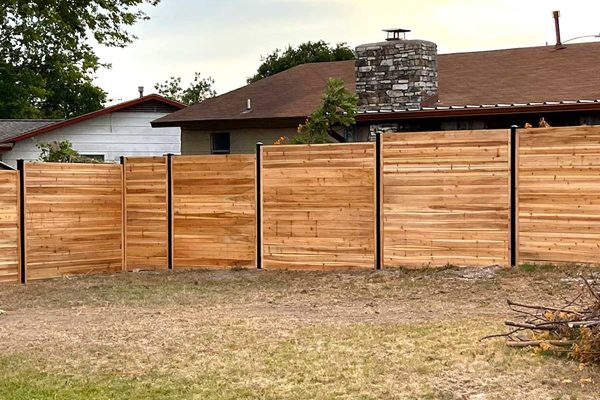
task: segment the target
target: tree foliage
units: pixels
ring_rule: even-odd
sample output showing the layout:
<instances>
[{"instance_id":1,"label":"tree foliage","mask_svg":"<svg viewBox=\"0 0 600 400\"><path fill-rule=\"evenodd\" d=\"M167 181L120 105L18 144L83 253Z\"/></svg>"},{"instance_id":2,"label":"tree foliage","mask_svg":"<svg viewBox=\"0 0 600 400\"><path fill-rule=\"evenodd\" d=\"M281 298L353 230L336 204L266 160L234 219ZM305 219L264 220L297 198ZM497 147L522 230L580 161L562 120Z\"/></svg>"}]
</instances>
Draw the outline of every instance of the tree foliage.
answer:
<instances>
[{"instance_id":1,"label":"tree foliage","mask_svg":"<svg viewBox=\"0 0 600 400\"><path fill-rule=\"evenodd\" d=\"M334 133L334 127L339 126L348 127L355 124L355 119L357 112L358 99L357 95L346 89L342 80L337 78L330 78L327 83L321 105L307 118L306 122L298 127L298 134L291 139L289 143L296 144L319 143L327 143L331 142L331 134Z\"/></svg>"},{"instance_id":2,"label":"tree foliage","mask_svg":"<svg viewBox=\"0 0 600 400\"><path fill-rule=\"evenodd\" d=\"M171 77L163 83L156 83L154 87L160 95L179 102L189 105L201 102L216 95L216 91L212 87L214 84L214 79L210 77L204 78L201 77L201 73L196 72L193 80L186 89L183 89L181 85L182 77Z\"/></svg>"},{"instance_id":3,"label":"tree foliage","mask_svg":"<svg viewBox=\"0 0 600 400\"><path fill-rule=\"evenodd\" d=\"M81 156L73 147L71 142L67 140L62 141L56 141L36 144L40 151L39 160L45 162L74 163L94 163L98 161L85 156Z\"/></svg>"},{"instance_id":4,"label":"tree foliage","mask_svg":"<svg viewBox=\"0 0 600 400\"><path fill-rule=\"evenodd\" d=\"M356 58L355 52L345 43L339 43L334 47L322 40L315 42L306 42L301 44L297 47L288 46L285 50L276 49L269 55L261 58L262 63L259 67L255 75L247 79L247 83L251 83L301 64L321 62L351 60Z\"/></svg>"},{"instance_id":5,"label":"tree foliage","mask_svg":"<svg viewBox=\"0 0 600 400\"><path fill-rule=\"evenodd\" d=\"M0 118L68 118L101 108L106 99L106 93L92 83L93 74L100 68L110 66L100 62L92 47L93 42L110 47L124 47L136 38L125 29L149 17L138 7L143 4L156 5L161 0L3 0L0 4Z\"/></svg>"}]
</instances>

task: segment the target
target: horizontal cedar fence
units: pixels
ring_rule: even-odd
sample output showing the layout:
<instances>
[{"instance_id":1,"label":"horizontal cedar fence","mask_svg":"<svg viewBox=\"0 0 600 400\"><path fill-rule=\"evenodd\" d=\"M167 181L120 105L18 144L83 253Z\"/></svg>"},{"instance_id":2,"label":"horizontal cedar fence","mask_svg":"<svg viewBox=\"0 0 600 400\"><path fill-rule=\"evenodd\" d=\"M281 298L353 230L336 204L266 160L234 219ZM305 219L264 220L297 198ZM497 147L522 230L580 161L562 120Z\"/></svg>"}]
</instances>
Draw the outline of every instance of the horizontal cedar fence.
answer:
<instances>
[{"instance_id":1,"label":"horizontal cedar fence","mask_svg":"<svg viewBox=\"0 0 600 400\"><path fill-rule=\"evenodd\" d=\"M375 143L258 146L259 165L256 155L125 157L121 165L34 163L23 164L20 171L0 171L0 282L14 282L76 274L151 269L250 267L305 269L328 269L410 267L415 268L451 264L471 266L508 265L520 263L596 263L600 240L600 126L585 126L562 128L404 133L386 133Z\"/></svg>"},{"instance_id":2,"label":"horizontal cedar fence","mask_svg":"<svg viewBox=\"0 0 600 400\"><path fill-rule=\"evenodd\" d=\"M527 129L519 130L518 159L518 242L519 258L520 262L600 263L600 126L582 126L565 128Z\"/></svg>"},{"instance_id":3,"label":"horizontal cedar fence","mask_svg":"<svg viewBox=\"0 0 600 400\"><path fill-rule=\"evenodd\" d=\"M289 145L264 146L262 150L263 197L263 238L264 268L330 269L343 268L373 268L375 246L374 229L374 200L375 196L374 175L374 148L372 144L353 143L351 144Z\"/></svg>"},{"instance_id":4,"label":"horizontal cedar fence","mask_svg":"<svg viewBox=\"0 0 600 400\"><path fill-rule=\"evenodd\" d=\"M387 133L382 136L383 152L383 186L384 266L400 266L413 267L450 264L475 266L488 265L507 265L509 261L509 136L506 130L489 131L454 131L419 133Z\"/></svg>"},{"instance_id":5,"label":"horizontal cedar fence","mask_svg":"<svg viewBox=\"0 0 600 400\"><path fill-rule=\"evenodd\" d=\"M214 155L212 156L178 156L173 158L172 172L173 176L174 268L231 267L251 267L256 265L255 230L255 155Z\"/></svg>"},{"instance_id":6,"label":"horizontal cedar fence","mask_svg":"<svg viewBox=\"0 0 600 400\"><path fill-rule=\"evenodd\" d=\"M15 283L19 281L20 270L19 265L19 179L17 171L6 171L0 170L0 283L9 282Z\"/></svg>"},{"instance_id":7,"label":"horizontal cedar fence","mask_svg":"<svg viewBox=\"0 0 600 400\"><path fill-rule=\"evenodd\" d=\"M127 270L144 269L152 269L159 270L168 268L168 204L167 157L126 157L123 161L124 177L123 192L124 190L125 230L124 249L125 253L123 269Z\"/></svg>"},{"instance_id":8,"label":"horizontal cedar fence","mask_svg":"<svg viewBox=\"0 0 600 400\"><path fill-rule=\"evenodd\" d=\"M25 243L26 279L39 279L56 277L65 275L120 271L122 262L122 171L120 165L106 164L29 163L24 165L25 205Z\"/></svg>"}]
</instances>

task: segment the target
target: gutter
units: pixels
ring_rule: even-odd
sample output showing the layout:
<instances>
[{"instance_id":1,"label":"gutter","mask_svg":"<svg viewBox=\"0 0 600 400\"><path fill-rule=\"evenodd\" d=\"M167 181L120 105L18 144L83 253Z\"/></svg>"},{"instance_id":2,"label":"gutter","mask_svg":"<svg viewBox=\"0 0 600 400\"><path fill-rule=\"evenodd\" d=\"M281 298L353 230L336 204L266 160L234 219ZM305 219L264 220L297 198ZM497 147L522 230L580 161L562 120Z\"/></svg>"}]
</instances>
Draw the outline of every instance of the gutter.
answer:
<instances>
[{"instance_id":1,"label":"gutter","mask_svg":"<svg viewBox=\"0 0 600 400\"><path fill-rule=\"evenodd\" d=\"M451 106L443 108L401 111L389 112L370 112L357 115L356 122L378 121L401 120L433 118L460 117L483 116L508 115L553 112L596 111L600 111L600 102L579 102L577 103L543 104L537 105L522 105L518 106L508 105L480 106L460 106L462 107Z\"/></svg>"},{"instance_id":2,"label":"gutter","mask_svg":"<svg viewBox=\"0 0 600 400\"><path fill-rule=\"evenodd\" d=\"M307 116L299 116L295 117L284 117L262 118L240 118L218 119L186 120L160 121L160 119L151 122L152 128L171 127L176 127L203 130L228 129L266 128L283 128L296 127L300 124L305 122Z\"/></svg>"},{"instance_id":3,"label":"gutter","mask_svg":"<svg viewBox=\"0 0 600 400\"><path fill-rule=\"evenodd\" d=\"M369 112L358 114L356 118L357 123L366 122L402 120L429 119L455 117L510 115L537 113L574 112L589 111L600 111L600 101L596 100L586 101L581 100L570 102L515 104L505 104L468 106L424 107L420 110L413 110L382 112ZM296 126L306 120L305 115L295 117L243 118L188 120L180 120L164 121L156 120L151 122L152 128L167 127L175 127L210 130L223 129L268 128L279 128Z\"/></svg>"}]
</instances>

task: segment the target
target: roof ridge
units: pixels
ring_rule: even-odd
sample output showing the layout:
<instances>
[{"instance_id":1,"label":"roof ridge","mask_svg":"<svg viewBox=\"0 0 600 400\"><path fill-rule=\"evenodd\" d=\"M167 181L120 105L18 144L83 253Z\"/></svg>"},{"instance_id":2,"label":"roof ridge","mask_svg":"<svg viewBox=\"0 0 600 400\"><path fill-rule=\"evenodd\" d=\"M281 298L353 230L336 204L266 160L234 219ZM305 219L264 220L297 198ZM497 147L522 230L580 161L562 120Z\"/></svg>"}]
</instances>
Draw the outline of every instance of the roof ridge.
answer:
<instances>
[{"instance_id":1,"label":"roof ridge","mask_svg":"<svg viewBox=\"0 0 600 400\"><path fill-rule=\"evenodd\" d=\"M548 44L547 45L537 46L511 47L507 48L484 50L466 51L462 51L450 53L440 53L437 55L455 55L462 54L485 53L500 52L504 51L515 50L521 50L542 49L557 50L554 45ZM591 45L596 44L600 46L600 41L591 41L589 42L571 43L563 45L566 46L560 50L567 49L572 46Z\"/></svg>"}]
</instances>

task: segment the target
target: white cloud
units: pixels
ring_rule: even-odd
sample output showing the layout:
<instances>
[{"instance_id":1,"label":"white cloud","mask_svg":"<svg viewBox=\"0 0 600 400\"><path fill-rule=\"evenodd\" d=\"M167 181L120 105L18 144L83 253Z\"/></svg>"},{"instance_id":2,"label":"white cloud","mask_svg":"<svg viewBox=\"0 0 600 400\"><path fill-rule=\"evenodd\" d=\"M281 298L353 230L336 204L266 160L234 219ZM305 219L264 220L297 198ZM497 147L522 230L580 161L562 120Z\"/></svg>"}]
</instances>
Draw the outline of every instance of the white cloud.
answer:
<instances>
[{"instance_id":1,"label":"white cloud","mask_svg":"<svg viewBox=\"0 0 600 400\"><path fill-rule=\"evenodd\" d=\"M382 28L397 27L413 29L409 36L436 42L440 52L452 52L541 45L554 42L554 28L551 11L561 9L561 32L564 40L577 36L600 33L600 2L581 0L431 0L427 1L401 0L250 0L209 1L164 0L159 6L148 11L152 19L135 27L134 31L140 38L126 49L97 49L102 61L112 63L113 69L99 72L96 83L109 92L109 98L124 100L136 97L138 85L146 86L146 93L152 92L154 83L165 80L170 76L182 76L184 81L190 81L195 70L215 78L217 92L222 93L244 85L246 77L251 76L260 63L260 56L287 45L322 39L332 43L346 42L353 46L383 39Z\"/></svg>"}]
</instances>

